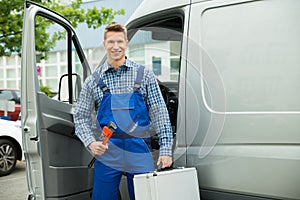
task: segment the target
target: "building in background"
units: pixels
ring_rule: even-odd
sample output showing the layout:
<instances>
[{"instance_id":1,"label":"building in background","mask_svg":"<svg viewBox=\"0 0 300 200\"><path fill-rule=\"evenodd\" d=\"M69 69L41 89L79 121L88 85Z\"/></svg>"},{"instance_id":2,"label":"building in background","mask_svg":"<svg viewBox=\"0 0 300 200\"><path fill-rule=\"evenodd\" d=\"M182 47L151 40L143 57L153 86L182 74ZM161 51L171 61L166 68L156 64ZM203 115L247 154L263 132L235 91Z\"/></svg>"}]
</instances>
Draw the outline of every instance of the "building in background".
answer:
<instances>
[{"instance_id":1,"label":"building in background","mask_svg":"<svg viewBox=\"0 0 300 200\"><path fill-rule=\"evenodd\" d=\"M155 48L155 42L151 41L151 38L143 35L139 38L133 38L127 52L129 58L138 62L153 70L156 75L162 80L173 80L178 78L180 44L170 42L161 42L157 41L157 47L166 46L166 49L172 49L172 52L162 51L156 55L151 57L147 56L151 49ZM57 87L61 74L67 71L66 41L59 41L50 53L46 59L41 59L38 54L36 58L37 64L37 71L41 85L48 86L52 92L56 93L58 89ZM76 30L77 34L90 66L94 70L98 65L105 54L102 43L103 43L103 31L105 26L97 29L90 29L84 24L80 24ZM17 55L13 55L9 57L0 57L0 87L5 88L21 88L21 58ZM124 7L125 11L125 15L117 15L114 20L123 24L125 24L135 10L143 0L130 0L130 3L125 3L121 0L98 0L96 1L84 1L82 5L83 8L91 8L95 6L100 9L102 7L109 7L118 10ZM76 68L81 68L80 60L73 51L73 66ZM173 67L165 69L163 69L164 65ZM54 26L53 31L59 31Z\"/></svg>"},{"instance_id":2,"label":"building in background","mask_svg":"<svg viewBox=\"0 0 300 200\"><path fill-rule=\"evenodd\" d=\"M37 55L37 64L38 72L42 84L50 87L54 91L58 90L52 87L58 85L56 84L59 78L62 71L66 71L66 64L64 59L66 54L64 42L58 42L55 48L50 52L47 60L41 60ZM104 54L102 43L103 39L102 40L103 31L104 27L96 29L90 29L84 24L80 24L76 30L82 46L85 51L88 61L93 69L100 61ZM0 57L0 88L21 88L21 58L17 55L13 55L9 57ZM116 10L123 8L125 9L125 15L116 16L114 20L122 23L126 23L126 22L134 11L143 0L130 0L130 4L120 0L97 0L91 1L85 0L82 4L82 8L92 8L95 6L100 9L101 7L105 7L112 8ZM80 61L79 60L75 60L75 63Z\"/></svg>"}]
</instances>

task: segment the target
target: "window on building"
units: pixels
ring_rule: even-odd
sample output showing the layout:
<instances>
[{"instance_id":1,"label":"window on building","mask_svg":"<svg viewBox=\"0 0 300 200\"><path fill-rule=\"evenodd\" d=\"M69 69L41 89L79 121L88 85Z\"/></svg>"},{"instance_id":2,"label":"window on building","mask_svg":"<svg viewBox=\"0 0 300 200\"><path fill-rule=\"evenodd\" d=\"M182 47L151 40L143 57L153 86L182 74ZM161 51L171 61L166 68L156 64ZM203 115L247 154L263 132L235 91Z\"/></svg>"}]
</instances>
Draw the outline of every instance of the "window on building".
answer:
<instances>
[{"instance_id":1,"label":"window on building","mask_svg":"<svg viewBox=\"0 0 300 200\"><path fill-rule=\"evenodd\" d=\"M16 65L16 61L15 56L9 56L11 57L6 57L6 65L9 66L15 66Z\"/></svg>"},{"instance_id":2,"label":"window on building","mask_svg":"<svg viewBox=\"0 0 300 200\"><path fill-rule=\"evenodd\" d=\"M177 80L178 78L180 66L180 58L177 56L173 57L171 57L170 64L170 80Z\"/></svg>"},{"instance_id":3,"label":"window on building","mask_svg":"<svg viewBox=\"0 0 300 200\"><path fill-rule=\"evenodd\" d=\"M17 85L17 81L15 80L7 80L7 88L17 88L18 86Z\"/></svg>"},{"instance_id":4,"label":"window on building","mask_svg":"<svg viewBox=\"0 0 300 200\"><path fill-rule=\"evenodd\" d=\"M0 79L4 78L4 69L2 68L0 68Z\"/></svg>"},{"instance_id":5,"label":"window on building","mask_svg":"<svg viewBox=\"0 0 300 200\"><path fill-rule=\"evenodd\" d=\"M155 75L161 75L161 59L162 58L153 56L152 59L152 68Z\"/></svg>"},{"instance_id":6,"label":"window on building","mask_svg":"<svg viewBox=\"0 0 300 200\"><path fill-rule=\"evenodd\" d=\"M59 51L60 61L61 63L66 62L67 62L67 52L65 51L61 51L60 53Z\"/></svg>"},{"instance_id":7,"label":"window on building","mask_svg":"<svg viewBox=\"0 0 300 200\"><path fill-rule=\"evenodd\" d=\"M7 69L6 70L6 78L16 78L16 68L9 68Z\"/></svg>"}]
</instances>

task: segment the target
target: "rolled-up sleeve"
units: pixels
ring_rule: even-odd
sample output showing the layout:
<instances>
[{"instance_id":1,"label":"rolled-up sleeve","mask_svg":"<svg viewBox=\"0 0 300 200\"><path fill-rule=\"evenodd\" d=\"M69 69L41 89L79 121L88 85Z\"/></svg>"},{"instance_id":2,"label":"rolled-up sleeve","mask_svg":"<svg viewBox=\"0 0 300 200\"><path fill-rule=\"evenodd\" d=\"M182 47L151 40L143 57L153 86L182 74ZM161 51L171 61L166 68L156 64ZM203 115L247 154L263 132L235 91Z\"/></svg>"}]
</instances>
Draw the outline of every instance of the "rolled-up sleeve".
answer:
<instances>
[{"instance_id":1,"label":"rolled-up sleeve","mask_svg":"<svg viewBox=\"0 0 300 200\"><path fill-rule=\"evenodd\" d=\"M173 138L172 129L167 108L163 98L158 84L155 77L154 73L151 71L146 70L145 76L146 88L147 92L146 103L149 109L149 113L151 120L151 122L159 138L159 143L160 147L159 154L161 156L172 156L172 152Z\"/></svg>"}]
</instances>

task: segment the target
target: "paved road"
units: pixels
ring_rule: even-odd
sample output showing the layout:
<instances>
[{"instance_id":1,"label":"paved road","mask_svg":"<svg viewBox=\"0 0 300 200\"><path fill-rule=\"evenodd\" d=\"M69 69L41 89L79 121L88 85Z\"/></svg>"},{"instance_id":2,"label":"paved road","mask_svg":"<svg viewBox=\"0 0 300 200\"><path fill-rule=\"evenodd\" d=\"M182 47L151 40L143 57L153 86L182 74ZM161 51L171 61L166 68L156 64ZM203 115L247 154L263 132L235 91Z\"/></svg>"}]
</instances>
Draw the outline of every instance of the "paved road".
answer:
<instances>
[{"instance_id":1,"label":"paved road","mask_svg":"<svg viewBox=\"0 0 300 200\"><path fill-rule=\"evenodd\" d=\"M25 169L25 163L26 162L22 161L21 162L17 162L16 169L10 175L6 176L0 177L0 200L26 200L27 198L27 187Z\"/></svg>"}]
</instances>

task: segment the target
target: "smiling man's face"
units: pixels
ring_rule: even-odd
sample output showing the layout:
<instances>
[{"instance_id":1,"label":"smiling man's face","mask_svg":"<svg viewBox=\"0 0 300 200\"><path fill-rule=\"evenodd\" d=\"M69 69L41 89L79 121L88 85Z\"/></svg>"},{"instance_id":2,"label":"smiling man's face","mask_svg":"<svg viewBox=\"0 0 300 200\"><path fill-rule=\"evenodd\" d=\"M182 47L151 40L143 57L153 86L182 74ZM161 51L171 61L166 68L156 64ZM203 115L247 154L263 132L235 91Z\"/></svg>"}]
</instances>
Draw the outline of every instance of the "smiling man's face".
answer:
<instances>
[{"instance_id":1,"label":"smiling man's face","mask_svg":"<svg viewBox=\"0 0 300 200\"><path fill-rule=\"evenodd\" d=\"M107 53L107 58L109 63L118 63L125 60L125 53L128 46L128 42L125 37L123 32L117 32L111 31L106 33L106 38L104 42L104 47Z\"/></svg>"}]
</instances>

